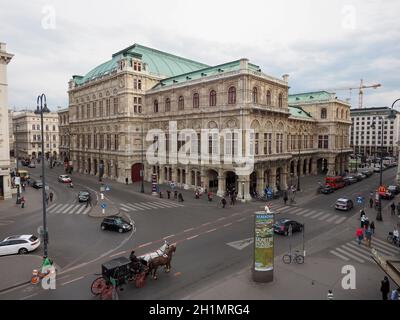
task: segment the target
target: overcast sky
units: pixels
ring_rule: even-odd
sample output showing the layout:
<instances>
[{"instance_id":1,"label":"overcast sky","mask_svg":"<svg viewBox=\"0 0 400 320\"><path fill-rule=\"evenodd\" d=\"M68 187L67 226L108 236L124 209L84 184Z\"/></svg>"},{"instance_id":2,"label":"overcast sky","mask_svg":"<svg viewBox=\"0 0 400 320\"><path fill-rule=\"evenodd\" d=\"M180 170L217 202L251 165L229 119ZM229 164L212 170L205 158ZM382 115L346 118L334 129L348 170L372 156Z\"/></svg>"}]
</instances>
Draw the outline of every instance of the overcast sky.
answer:
<instances>
[{"instance_id":1,"label":"overcast sky","mask_svg":"<svg viewBox=\"0 0 400 320\"><path fill-rule=\"evenodd\" d=\"M212 65L218 64L245 57L262 68L264 73L277 77L286 73L290 75L289 82L291 93L358 86L361 78L368 84L382 83L382 88L365 90L364 106L390 106L395 99L400 98L400 0L325 1L321 0L281 0L277 1L255 0L203 0L199 1L183 0L148 0L144 1L128 0L50 0L44 1L0 0L0 41L7 43L8 51L16 55L8 67L9 103L11 108L21 109L34 107L37 95L43 92L47 95L49 105L54 110L58 106L67 107L67 83L73 74L83 75L96 66L111 58L112 54L134 43L138 43ZM353 90L351 94L353 108L358 106L358 90ZM350 98L350 90L336 91L341 99Z\"/></svg>"}]
</instances>

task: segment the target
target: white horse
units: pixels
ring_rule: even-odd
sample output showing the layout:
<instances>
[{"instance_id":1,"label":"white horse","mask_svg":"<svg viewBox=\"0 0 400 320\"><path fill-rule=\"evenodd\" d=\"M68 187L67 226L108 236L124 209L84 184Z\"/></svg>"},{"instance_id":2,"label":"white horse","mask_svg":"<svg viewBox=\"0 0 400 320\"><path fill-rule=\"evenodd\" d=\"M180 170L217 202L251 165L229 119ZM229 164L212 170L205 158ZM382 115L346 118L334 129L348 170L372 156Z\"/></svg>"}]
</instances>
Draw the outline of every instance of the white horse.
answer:
<instances>
[{"instance_id":1,"label":"white horse","mask_svg":"<svg viewBox=\"0 0 400 320\"><path fill-rule=\"evenodd\" d=\"M158 257L162 257L162 256L166 257L166 252L170 246L170 245L166 240L163 245L157 250L154 252L148 253L137 258L142 259L146 261L147 263L148 264L150 260L155 258Z\"/></svg>"}]
</instances>

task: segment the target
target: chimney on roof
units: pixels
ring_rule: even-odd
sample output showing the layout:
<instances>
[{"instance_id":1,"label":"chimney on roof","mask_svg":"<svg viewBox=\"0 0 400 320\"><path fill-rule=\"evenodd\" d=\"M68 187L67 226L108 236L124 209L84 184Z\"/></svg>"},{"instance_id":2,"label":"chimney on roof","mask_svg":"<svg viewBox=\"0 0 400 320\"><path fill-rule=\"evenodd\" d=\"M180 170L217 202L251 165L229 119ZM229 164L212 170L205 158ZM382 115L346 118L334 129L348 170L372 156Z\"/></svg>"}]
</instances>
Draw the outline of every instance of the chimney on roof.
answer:
<instances>
[{"instance_id":1,"label":"chimney on roof","mask_svg":"<svg viewBox=\"0 0 400 320\"><path fill-rule=\"evenodd\" d=\"M287 83L288 81L289 75L288 74L284 74L282 77L283 81Z\"/></svg>"},{"instance_id":2,"label":"chimney on roof","mask_svg":"<svg viewBox=\"0 0 400 320\"><path fill-rule=\"evenodd\" d=\"M249 60L247 58L244 58L240 59L240 70L247 69L248 69L248 64Z\"/></svg>"}]
</instances>

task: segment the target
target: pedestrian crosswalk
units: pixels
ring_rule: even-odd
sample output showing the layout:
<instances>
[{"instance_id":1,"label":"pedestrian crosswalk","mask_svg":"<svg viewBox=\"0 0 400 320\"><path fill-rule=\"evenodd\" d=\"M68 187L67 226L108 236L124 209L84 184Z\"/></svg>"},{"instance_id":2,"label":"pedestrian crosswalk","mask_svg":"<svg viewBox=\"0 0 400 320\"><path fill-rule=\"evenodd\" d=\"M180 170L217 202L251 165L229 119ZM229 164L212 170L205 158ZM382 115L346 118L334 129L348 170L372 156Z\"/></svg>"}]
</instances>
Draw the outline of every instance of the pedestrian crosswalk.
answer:
<instances>
[{"instance_id":1,"label":"pedestrian crosswalk","mask_svg":"<svg viewBox=\"0 0 400 320\"><path fill-rule=\"evenodd\" d=\"M345 221L349 217L342 214L334 214L334 213L322 210L310 209L299 207L288 206L281 204L275 203L271 203L273 204L269 204L270 209L277 212L281 214L289 214L298 216L317 221L322 221L337 225Z\"/></svg>"},{"instance_id":2,"label":"pedestrian crosswalk","mask_svg":"<svg viewBox=\"0 0 400 320\"><path fill-rule=\"evenodd\" d=\"M87 215L89 211L90 211L92 207L90 205L86 207L86 203L78 203L80 204L74 203L75 204L67 203L68 204L62 203L53 203L55 204L51 204L47 209L48 214L60 214L75 215L84 214L82 215Z\"/></svg>"},{"instance_id":3,"label":"pedestrian crosswalk","mask_svg":"<svg viewBox=\"0 0 400 320\"><path fill-rule=\"evenodd\" d=\"M157 201L138 202L132 203L120 203L120 210L124 211L125 212L138 212L148 210L153 210L171 208L183 207L183 205L172 201L165 201L159 200Z\"/></svg>"},{"instance_id":4,"label":"pedestrian crosswalk","mask_svg":"<svg viewBox=\"0 0 400 320\"><path fill-rule=\"evenodd\" d=\"M391 244L389 243L374 237L372 237L371 248L365 246L367 245L363 242L359 245L357 240L350 241L344 244L334 248L328 252L329 253L345 261L349 261L353 260L362 263L369 262L374 263L374 261L371 257L371 249L372 247L376 250L379 255L388 256L394 256L400 254L400 250Z\"/></svg>"}]
</instances>

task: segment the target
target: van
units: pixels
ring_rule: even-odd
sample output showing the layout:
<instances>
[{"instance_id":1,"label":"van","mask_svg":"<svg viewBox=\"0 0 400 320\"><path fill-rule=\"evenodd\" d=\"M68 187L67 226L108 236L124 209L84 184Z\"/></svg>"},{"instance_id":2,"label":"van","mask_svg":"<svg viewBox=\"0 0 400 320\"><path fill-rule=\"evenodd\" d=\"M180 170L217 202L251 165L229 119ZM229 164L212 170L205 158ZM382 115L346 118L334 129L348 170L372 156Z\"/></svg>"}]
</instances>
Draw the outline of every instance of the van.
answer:
<instances>
[{"instance_id":1,"label":"van","mask_svg":"<svg viewBox=\"0 0 400 320\"><path fill-rule=\"evenodd\" d=\"M28 180L30 178L29 171L27 170L18 170L17 173L17 175L21 177L21 180Z\"/></svg>"}]
</instances>

